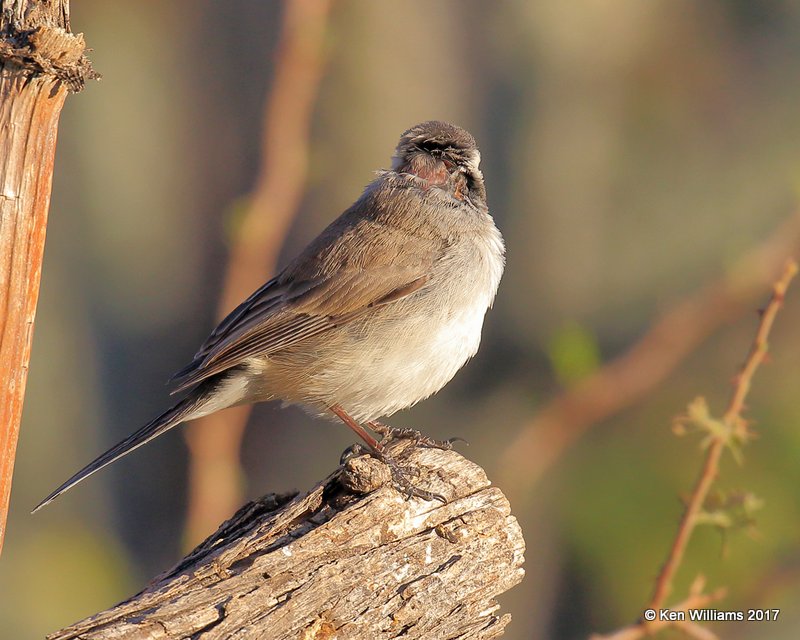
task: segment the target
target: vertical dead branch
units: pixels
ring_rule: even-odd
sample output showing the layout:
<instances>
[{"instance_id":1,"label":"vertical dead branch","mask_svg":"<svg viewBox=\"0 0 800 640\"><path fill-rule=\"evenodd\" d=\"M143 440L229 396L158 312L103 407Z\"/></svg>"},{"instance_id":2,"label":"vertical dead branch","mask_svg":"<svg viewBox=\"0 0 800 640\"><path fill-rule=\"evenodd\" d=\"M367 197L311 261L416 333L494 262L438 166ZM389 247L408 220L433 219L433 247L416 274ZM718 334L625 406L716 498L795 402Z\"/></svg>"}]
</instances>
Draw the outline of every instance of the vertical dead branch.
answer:
<instances>
[{"instance_id":1,"label":"vertical dead branch","mask_svg":"<svg viewBox=\"0 0 800 640\"><path fill-rule=\"evenodd\" d=\"M328 0L295 0L285 5L281 38L278 45L273 86L265 107L262 125L261 164L255 188L245 217L237 231L218 309L220 319L258 287L275 268L279 251L299 204L306 178L310 123L324 62L323 44L330 4ZM185 534L186 544L193 544L204 537L235 510L242 500L241 489L240 446L250 407L245 405L205 417L187 429L186 436L190 451L189 486L189 506Z\"/></svg>"},{"instance_id":2,"label":"vertical dead branch","mask_svg":"<svg viewBox=\"0 0 800 640\"><path fill-rule=\"evenodd\" d=\"M0 550L4 537L16 448L25 389L39 286L52 179L58 120L67 92L80 90L87 78L95 77L84 54L85 45L81 35L75 36L69 32L69 7L67 1L4 0L0 17L0 366L3 378L0 388Z\"/></svg>"}]
</instances>

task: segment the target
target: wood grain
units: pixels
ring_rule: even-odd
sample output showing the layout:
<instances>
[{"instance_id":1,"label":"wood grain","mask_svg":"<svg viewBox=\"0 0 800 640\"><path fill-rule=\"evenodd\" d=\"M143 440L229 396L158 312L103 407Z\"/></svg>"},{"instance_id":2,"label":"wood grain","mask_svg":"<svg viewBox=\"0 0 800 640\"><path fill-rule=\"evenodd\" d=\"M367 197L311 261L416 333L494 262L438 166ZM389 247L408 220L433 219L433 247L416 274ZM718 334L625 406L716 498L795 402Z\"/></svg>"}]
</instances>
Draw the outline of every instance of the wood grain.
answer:
<instances>
[{"instance_id":1,"label":"wood grain","mask_svg":"<svg viewBox=\"0 0 800 640\"><path fill-rule=\"evenodd\" d=\"M368 494L351 493L344 485L370 489L389 478L382 463L367 457L353 458L305 495L269 495L245 506L175 567L154 579L142 592L127 601L49 636L49 640L89 639L256 638L282 639L417 638L487 639L501 636L511 616L500 614L494 598L522 580L524 544L521 531L501 490L492 486L482 469L453 451L415 448L401 442L391 444L393 453L404 464L420 470L419 485L448 497L448 504L406 498L385 484Z\"/></svg>"},{"instance_id":2,"label":"wood grain","mask_svg":"<svg viewBox=\"0 0 800 640\"><path fill-rule=\"evenodd\" d=\"M50 196L59 115L68 91L80 89L87 78L96 77L84 55L85 46L82 36L69 33L68 3L64 0L37 2L30 0L4 0L0 14L0 374L2 381L0 388L0 550L3 542L35 317Z\"/></svg>"}]
</instances>

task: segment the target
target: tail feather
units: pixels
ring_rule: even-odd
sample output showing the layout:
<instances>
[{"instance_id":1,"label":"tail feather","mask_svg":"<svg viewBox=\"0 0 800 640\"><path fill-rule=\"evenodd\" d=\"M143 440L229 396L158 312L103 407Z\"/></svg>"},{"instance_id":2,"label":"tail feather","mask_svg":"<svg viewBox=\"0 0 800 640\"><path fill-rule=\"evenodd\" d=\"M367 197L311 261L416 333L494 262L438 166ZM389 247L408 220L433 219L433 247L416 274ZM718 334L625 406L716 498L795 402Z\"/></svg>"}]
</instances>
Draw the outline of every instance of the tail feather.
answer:
<instances>
[{"instance_id":1,"label":"tail feather","mask_svg":"<svg viewBox=\"0 0 800 640\"><path fill-rule=\"evenodd\" d=\"M31 513L34 513L80 482L94 473L188 419L198 416L199 410L209 395L201 391L202 386L183 400L120 442L98 457L72 476L37 505Z\"/></svg>"}]
</instances>

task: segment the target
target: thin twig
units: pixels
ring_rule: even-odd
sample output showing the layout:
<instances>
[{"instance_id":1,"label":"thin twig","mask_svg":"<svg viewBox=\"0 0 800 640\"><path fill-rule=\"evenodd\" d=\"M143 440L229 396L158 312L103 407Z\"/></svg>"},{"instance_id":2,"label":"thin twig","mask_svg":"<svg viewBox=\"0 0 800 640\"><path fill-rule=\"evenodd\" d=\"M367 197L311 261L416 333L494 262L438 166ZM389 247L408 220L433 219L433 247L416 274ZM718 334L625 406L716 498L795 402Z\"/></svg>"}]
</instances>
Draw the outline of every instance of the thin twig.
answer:
<instances>
[{"instance_id":1,"label":"thin twig","mask_svg":"<svg viewBox=\"0 0 800 640\"><path fill-rule=\"evenodd\" d=\"M694 622L686 621L675 622L674 626L678 628L688 637L697 640L718 640L718 636L706 628Z\"/></svg>"},{"instance_id":2,"label":"thin twig","mask_svg":"<svg viewBox=\"0 0 800 640\"><path fill-rule=\"evenodd\" d=\"M753 375L764 359L768 348L767 339L777 313L781 307L789 284L797 273L798 265L794 260L789 260L780 279L774 284L772 297L763 312L751 350L734 382L734 387L730 401L723 418L723 422L728 431L714 436L709 445L704 464L688 502L668 557L656 581L655 589L649 607L658 610L670 593L673 578L682 560L684 552L696 524L696 519L704 504L711 486L718 475L718 466L721 455L730 441L729 436L740 435L745 423L741 415L745 399L751 385Z\"/></svg>"},{"instance_id":3,"label":"thin twig","mask_svg":"<svg viewBox=\"0 0 800 640\"><path fill-rule=\"evenodd\" d=\"M655 582L654 594L646 609L655 611L655 620L645 620L606 635L593 635L589 640L638 640L654 633L667 626L678 626L687 636L701 640L713 640L717 637L705 628L691 621L663 620L658 616L671 592L673 579L682 561L684 553L710 489L718 474L721 455L734 438L744 441L747 436L746 423L741 414L755 372L765 358L768 348L768 337L777 314L783 303L788 286L799 270L797 263L791 259L786 262L782 275L773 285L773 292L769 302L763 311L756 334L747 357L735 379L730 401L722 419L724 429L711 435L705 460L681 520L668 556ZM704 580L699 577L690 588L689 598L669 609L673 611L685 611L702 608L724 597L725 589L719 589L711 594L703 594Z\"/></svg>"},{"instance_id":4,"label":"thin twig","mask_svg":"<svg viewBox=\"0 0 800 640\"><path fill-rule=\"evenodd\" d=\"M222 317L254 290L274 271L281 246L298 208L306 180L311 119L325 62L324 45L330 0L294 0L285 4L281 37L277 50L273 86L265 106L262 124L261 165L248 210L237 231L218 308L218 317ZM250 406L243 406L205 417L185 430L190 452L189 504L184 539L187 547L204 538L242 502L242 473L239 458L243 431L250 413Z\"/></svg>"},{"instance_id":5,"label":"thin twig","mask_svg":"<svg viewBox=\"0 0 800 640\"><path fill-rule=\"evenodd\" d=\"M660 383L713 331L742 312L767 283L773 281L788 256L795 252L800 241L800 211L793 214L764 241L747 252L731 267L723 278L710 282L666 311L631 348L549 402L527 423L509 443L501 457L502 483L523 495L528 493L548 469L552 467L565 451L589 429L639 400Z\"/></svg>"},{"instance_id":6,"label":"thin twig","mask_svg":"<svg viewBox=\"0 0 800 640\"><path fill-rule=\"evenodd\" d=\"M593 634L589 640L639 640L676 623L665 620L659 620L657 616L653 622L647 622L643 621L607 634ZM708 595L700 592L690 594L685 600L670 607L671 611L685 613L693 609L700 609L705 608L725 597L726 589L718 589ZM712 635L706 635L705 638L716 638ZM686 630L685 626L687 622L683 622L682 627ZM694 629L689 629L689 634Z\"/></svg>"}]
</instances>

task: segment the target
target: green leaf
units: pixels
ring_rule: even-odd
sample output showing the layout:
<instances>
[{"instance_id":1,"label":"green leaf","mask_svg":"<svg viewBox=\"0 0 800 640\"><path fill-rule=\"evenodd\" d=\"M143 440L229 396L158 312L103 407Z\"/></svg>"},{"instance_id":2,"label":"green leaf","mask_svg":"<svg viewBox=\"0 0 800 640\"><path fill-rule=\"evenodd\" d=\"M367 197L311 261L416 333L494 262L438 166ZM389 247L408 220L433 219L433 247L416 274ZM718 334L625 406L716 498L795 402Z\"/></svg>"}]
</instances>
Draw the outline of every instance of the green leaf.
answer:
<instances>
[{"instance_id":1,"label":"green leaf","mask_svg":"<svg viewBox=\"0 0 800 640\"><path fill-rule=\"evenodd\" d=\"M551 337L547 346L547 353L557 379L563 386L570 386L594 372L600 365L601 359L597 342L593 334L587 329L574 321L567 321L555 331Z\"/></svg>"}]
</instances>

